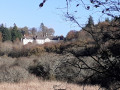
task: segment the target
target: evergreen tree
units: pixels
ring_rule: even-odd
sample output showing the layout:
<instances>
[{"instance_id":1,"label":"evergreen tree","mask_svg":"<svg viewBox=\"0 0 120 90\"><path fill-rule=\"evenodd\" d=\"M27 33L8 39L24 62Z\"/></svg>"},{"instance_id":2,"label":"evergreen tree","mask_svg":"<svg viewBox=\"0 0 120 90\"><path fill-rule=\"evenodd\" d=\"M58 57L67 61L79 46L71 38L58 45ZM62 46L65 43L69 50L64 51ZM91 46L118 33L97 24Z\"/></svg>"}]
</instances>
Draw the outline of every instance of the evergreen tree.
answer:
<instances>
[{"instance_id":1,"label":"evergreen tree","mask_svg":"<svg viewBox=\"0 0 120 90\"><path fill-rule=\"evenodd\" d=\"M86 26L86 27L90 27L94 25L93 17L91 16L89 16L87 25Z\"/></svg>"},{"instance_id":2,"label":"evergreen tree","mask_svg":"<svg viewBox=\"0 0 120 90\"><path fill-rule=\"evenodd\" d=\"M46 28L42 22L40 26L42 32L42 36L45 37L46 36L47 26Z\"/></svg>"},{"instance_id":3,"label":"evergreen tree","mask_svg":"<svg viewBox=\"0 0 120 90\"><path fill-rule=\"evenodd\" d=\"M0 31L2 34L2 39L3 43L5 41L11 40L11 34L9 30L7 29L9 28L4 27L3 23L0 27Z\"/></svg>"},{"instance_id":4,"label":"evergreen tree","mask_svg":"<svg viewBox=\"0 0 120 90\"><path fill-rule=\"evenodd\" d=\"M32 35L35 36L37 32L37 30L34 26L31 30Z\"/></svg>"},{"instance_id":5,"label":"evergreen tree","mask_svg":"<svg viewBox=\"0 0 120 90\"><path fill-rule=\"evenodd\" d=\"M11 34L9 30L7 29L9 28L4 28L2 32L2 39L3 37L2 41L5 42L3 41L8 41L9 40L10 42L11 38Z\"/></svg>"},{"instance_id":6,"label":"evergreen tree","mask_svg":"<svg viewBox=\"0 0 120 90\"><path fill-rule=\"evenodd\" d=\"M110 22L109 18L105 18L105 22Z\"/></svg>"},{"instance_id":7,"label":"evergreen tree","mask_svg":"<svg viewBox=\"0 0 120 90\"><path fill-rule=\"evenodd\" d=\"M44 25L42 22L40 26L41 32L43 37L50 36L54 36L55 31L54 30L53 28L49 28Z\"/></svg>"},{"instance_id":8,"label":"evergreen tree","mask_svg":"<svg viewBox=\"0 0 120 90\"><path fill-rule=\"evenodd\" d=\"M17 24L14 24L14 26L11 31L12 38L10 39L13 41L14 41L18 38L20 40L22 36L21 31L20 33L20 29L19 31L16 25Z\"/></svg>"}]
</instances>

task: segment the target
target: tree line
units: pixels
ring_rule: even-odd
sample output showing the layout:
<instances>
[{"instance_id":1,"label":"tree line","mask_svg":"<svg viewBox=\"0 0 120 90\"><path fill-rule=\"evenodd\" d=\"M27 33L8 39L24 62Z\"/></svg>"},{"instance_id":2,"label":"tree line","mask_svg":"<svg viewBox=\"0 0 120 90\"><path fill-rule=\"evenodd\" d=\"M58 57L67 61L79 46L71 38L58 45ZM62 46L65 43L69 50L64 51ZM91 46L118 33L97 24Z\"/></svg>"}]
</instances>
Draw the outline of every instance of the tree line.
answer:
<instances>
[{"instance_id":1,"label":"tree line","mask_svg":"<svg viewBox=\"0 0 120 90\"><path fill-rule=\"evenodd\" d=\"M104 21L100 21L96 24L94 24L94 21L92 16L90 15L88 19L87 23L80 31L72 30L71 30L67 33L66 38L67 41L76 40L85 40L85 38L89 39L93 38L89 35L90 34L84 31L87 30L88 31L92 30L93 26L95 29L96 25L98 27L102 27L100 26L104 27L106 24L111 23L115 23L116 18L119 18L117 17L113 18L110 20L107 16L107 19L106 17ZM96 31L99 31L100 28L96 28ZM104 25L101 24L105 23L104 24ZM85 30L84 30L84 29L85 29ZM92 32L92 31L91 31L91 32Z\"/></svg>"},{"instance_id":2,"label":"tree line","mask_svg":"<svg viewBox=\"0 0 120 90\"><path fill-rule=\"evenodd\" d=\"M32 37L36 36L43 37L50 36L54 36L55 31L53 30L55 29L51 28L46 27L42 22L38 31L37 28L33 27L34 28L29 28L26 26L21 28L17 27L17 26L15 23L13 27L8 27L10 28L5 27L4 24L1 24L0 27L0 41L2 42L9 41L16 42L14 41L18 41L22 40L20 39L25 37L23 36L28 36Z\"/></svg>"},{"instance_id":3,"label":"tree line","mask_svg":"<svg viewBox=\"0 0 120 90\"><path fill-rule=\"evenodd\" d=\"M2 24L1 23L0 30L0 41L5 42L6 41L10 41L15 42L13 41L20 40L22 37L22 33L21 32L16 25L15 23L14 26L9 28L6 27Z\"/></svg>"}]
</instances>

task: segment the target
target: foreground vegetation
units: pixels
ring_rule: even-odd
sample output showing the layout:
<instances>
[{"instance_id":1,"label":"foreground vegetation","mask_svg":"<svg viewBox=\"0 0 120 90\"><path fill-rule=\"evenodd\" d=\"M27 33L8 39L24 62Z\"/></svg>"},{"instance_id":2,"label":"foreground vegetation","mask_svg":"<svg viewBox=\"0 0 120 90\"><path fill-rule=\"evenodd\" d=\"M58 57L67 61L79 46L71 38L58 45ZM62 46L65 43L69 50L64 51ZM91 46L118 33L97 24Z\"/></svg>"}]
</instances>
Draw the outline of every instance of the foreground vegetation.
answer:
<instances>
[{"instance_id":1,"label":"foreground vegetation","mask_svg":"<svg viewBox=\"0 0 120 90\"><path fill-rule=\"evenodd\" d=\"M31 81L33 82L28 82L14 83L10 84L12 83L4 83L0 84L0 90L52 90L59 89L74 90L84 90L82 89L89 90L99 90L97 89L101 90L103 90L98 88L100 87L96 86L79 86L74 84L70 84L62 82L52 81Z\"/></svg>"},{"instance_id":2,"label":"foreground vegetation","mask_svg":"<svg viewBox=\"0 0 120 90\"><path fill-rule=\"evenodd\" d=\"M0 43L0 82L3 83L17 83L27 81L31 81L35 79L36 77L40 80L54 80L77 84L80 85L97 85L101 87L103 87L110 90L115 90L119 88L120 78L119 80L120 75L119 71L120 71L119 65L120 65L119 57L120 49L120 40L119 42L120 37L119 32L120 34L119 27L116 27L117 26L119 26L119 21L117 21L113 19L113 20L109 21L107 20L103 22L101 22L95 25L90 23L89 23L80 31L70 31L64 41L57 43L46 43L42 45L38 45L33 43L28 43L27 45L23 45L22 43L17 41L15 42L11 42L9 41ZM114 29L113 26L115 26L115 27Z\"/></svg>"}]
</instances>

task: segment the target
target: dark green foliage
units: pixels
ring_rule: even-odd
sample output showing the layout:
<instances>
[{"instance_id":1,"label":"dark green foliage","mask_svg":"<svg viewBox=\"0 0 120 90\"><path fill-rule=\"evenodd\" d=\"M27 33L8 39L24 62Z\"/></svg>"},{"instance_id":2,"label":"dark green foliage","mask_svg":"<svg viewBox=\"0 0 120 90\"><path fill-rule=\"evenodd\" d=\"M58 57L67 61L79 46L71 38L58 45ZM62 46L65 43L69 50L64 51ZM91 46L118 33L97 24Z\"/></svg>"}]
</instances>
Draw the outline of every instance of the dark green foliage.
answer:
<instances>
[{"instance_id":1,"label":"dark green foliage","mask_svg":"<svg viewBox=\"0 0 120 90\"><path fill-rule=\"evenodd\" d=\"M91 16L89 16L87 25L86 26L86 27L90 27L94 25L93 17Z\"/></svg>"},{"instance_id":2,"label":"dark green foliage","mask_svg":"<svg viewBox=\"0 0 120 90\"><path fill-rule=\"evenodd\" d=\"M21 31L20 33L20 29L19 31L17 27L14 23L14 26L11 31L11 36L12 36L11 40L14 41L17 39L19 39L20 40L22 36Z\"/></svg>"},{"instance_id":3,"label":"dark green foliage","mask_svg":"<svg viewBox=\"0 0 120 90\"><path fill-rule=\"evenodd\" d=\"M4 27L3 23L0 27L0 31L2 34L2 40L3 42L8 41L16 41L14 40L19 39L20 40L22 36L22 34L20 30L19 31L16 25L14 25L14 26L11 30L5 27Z\"/></svg>"},{"instance_id":4,"label":"dark green foliage","mask_svg":"<svg viewBox=\"0 0 120 90\"><path fill-rule=\"evenodd\" d=\"M7 29L9 28L7 28L2 25L0 27L0 31L2 34L2 41L5 42L3 41L8 41L9 40L10 42L11 38L11 34L10 30Z\"/></svg>"},{"instance_id":5,"label":"dark green foliage","mask_svg":"<svg viewBox=\"0 0 120 90\"><path fill-rule=\"evenodd\" d=\"M5 42L3 41L8 41L9 40L10 42L11 38L11 32L6 28L2 31L3 37L2 41Z\"/></svg>"},{"instance_id":6,"label":"dark green foliage","mask_svg":"<svg viewBox=\"0 0 120 90\"><path fill-rule=\"evenodd\" d=\"M110 19L109 18L105 18L105 22L110 22Z\"/></svg>"}]
</instances>

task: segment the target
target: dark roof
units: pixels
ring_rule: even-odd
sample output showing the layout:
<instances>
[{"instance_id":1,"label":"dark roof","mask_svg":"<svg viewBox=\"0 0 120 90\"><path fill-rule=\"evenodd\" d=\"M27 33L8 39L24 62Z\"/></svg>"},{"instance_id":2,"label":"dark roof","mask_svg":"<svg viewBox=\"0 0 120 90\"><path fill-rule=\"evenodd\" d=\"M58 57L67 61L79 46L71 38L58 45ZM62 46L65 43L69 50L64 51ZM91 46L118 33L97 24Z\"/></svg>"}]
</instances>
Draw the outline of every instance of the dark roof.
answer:
<instances>
[{"instance_id":1,"label":"dark roof","mask_svg":"<svg viewBox=\"0 0 120 90\"><path fill-rule=\"evenodd\" d=\"M44 39L49 38L51 40L64 40L64 37L62 36L48 36L44 37L38 36L25 36L25 38L30 39Z\"/></svg>"},{"instance_id":2,"label":"dark roof","mask_svg":"<svg viewBox=\"0 0 120 90\"><path fill-rule=\"evenodd\" d=\"M49 38L51 41L54 37L55 36L50 36L42 37L38 36L37 39L44 39Z\"/></svg>"},{"instance_id":3,"label":"dark roof","mask_svg":"<svg viewBox=\"0 0 120 90\"><path fill-rule=\"evenodd\" d=\"M24 38L31 39L44 39L49 38L51 40L55 37L53 36L48 36L44 37L36 36L24 36Z\"/></svg>"},{"instance_id":4,"label":"dark roof","mask_svg":"<svg viewBox=\"0 0 120 90\"><path fill-rule=\"evenodd\" d=\"M53 40L64 40L64 37L62 36L57 36L52 39Z\"/></svg>"}]
</instances>

